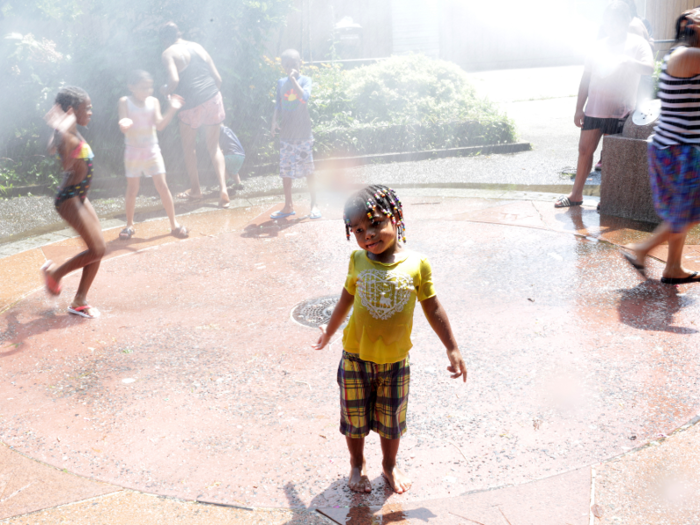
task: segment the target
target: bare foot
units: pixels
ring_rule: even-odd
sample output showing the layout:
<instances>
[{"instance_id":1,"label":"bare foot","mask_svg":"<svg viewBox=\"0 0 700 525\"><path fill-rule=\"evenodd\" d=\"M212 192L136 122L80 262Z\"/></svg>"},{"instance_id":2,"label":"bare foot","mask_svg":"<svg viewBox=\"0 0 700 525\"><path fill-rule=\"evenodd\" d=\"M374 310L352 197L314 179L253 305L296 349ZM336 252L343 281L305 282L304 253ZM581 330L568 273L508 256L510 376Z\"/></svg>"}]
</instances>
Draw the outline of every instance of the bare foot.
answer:
<instances>
[{"instance_id":1,"label":"bare foot","mask_svg":"<svg viewBox=\"0 0 700 525\"><path fill-rule=\"evenodd\" d=\"M389 484L395 492L400 494L409 490L412 485L412 482L408 476L395 466L393 469L383 468L383 474Z\"/></svg>"},{"instance_id":2,"label":"bare foot","mask_svg":"<svg viewBox=\"0 0 700 525\"><path fill-rule=\"evenodd\" d=\"M227 192L221 192L219 202L219 204L218 204L220 208L228 208L230 205L230 200L229 196Z\"/></svg>"},{"instance_id":3,"label":"bare foot","mask_svg":"<svg viewBox=\"0 0 700 525\"><path fill-rule=\"evenodd\" d=\"M352 467L348 483L349 488L354 492L369 493L371 492L371 484L366 472L366 464L363 464L362 468Z\"/></svg>"},{"instance_id":4,"label":"bare foot","mask_svg":"<svg viewBox=\"0 0 700 525\"><path fill-rule=\"evenodd\" d=\"M195 193L190 189L188 189L176 195L177 198L182 198L190 200L201 200L203 197L201 193L201 191L197 193Z\"/></svg>"}]
</instances>

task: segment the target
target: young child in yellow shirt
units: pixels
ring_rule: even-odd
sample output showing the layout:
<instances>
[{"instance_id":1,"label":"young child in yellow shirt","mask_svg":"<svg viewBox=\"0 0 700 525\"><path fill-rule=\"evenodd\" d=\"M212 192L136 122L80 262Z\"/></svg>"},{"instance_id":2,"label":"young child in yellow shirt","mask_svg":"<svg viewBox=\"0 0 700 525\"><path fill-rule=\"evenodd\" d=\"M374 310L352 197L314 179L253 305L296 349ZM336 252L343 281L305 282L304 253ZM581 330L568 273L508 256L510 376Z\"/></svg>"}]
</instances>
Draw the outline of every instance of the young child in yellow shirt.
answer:
<instances>
[{"instance_id":1,"label":"young child in yellow shirt","mask_svg":"<svg viewBox=\"0 0 700 525\"><path fill-rule=\"evenodd\" d=\"M327 326L321 326L322 333L314 348L319 351L326 346L353 306L353 313L343 334L343 352L338 371L341 408L340 432L345 435L350 455L351 469L348 485L355 492L372 492L364 457L364 440L371 429L379 434L383 456L383 475L396 493L403 493L411 487L411 479L395 466L401 436L405 433L410 374L408 354L412 344L410 338L416 299L420 302L426 318L446 348L450 364L447 368L453 379L461 378L466 382L467 370L451 329L447 315L437 298L433 285L430 263L421 255L405 250L405 228L401 203L393 190L385 186L373 185L358 192L347 201L344 212L347 239L353 233L360 249L352 253L344 289Z\"/></svg>"}]
</instances>

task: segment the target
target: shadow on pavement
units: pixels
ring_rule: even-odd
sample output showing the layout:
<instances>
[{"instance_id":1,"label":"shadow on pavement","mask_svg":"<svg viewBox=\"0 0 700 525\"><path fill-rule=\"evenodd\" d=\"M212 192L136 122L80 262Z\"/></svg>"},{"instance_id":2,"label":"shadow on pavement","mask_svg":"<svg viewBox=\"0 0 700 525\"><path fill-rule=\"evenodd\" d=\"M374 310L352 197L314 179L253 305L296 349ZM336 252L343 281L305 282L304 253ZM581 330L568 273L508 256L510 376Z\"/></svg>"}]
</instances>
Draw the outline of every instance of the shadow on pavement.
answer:
<instances>
[{"instance_id":1,"label":"shadow on pavement","mask_svg":"<svg viewBox=\"0 0 700 525\"><path fill-rule=\"evenodd\" d=\"M674 317L682 308L690 306L696 301L692 298L680 293L677 287L666 285L654 280L647 280L630 289L619 290L621 296L618 306L618 313L620 322L638 329L653 331L659 331L683 334L695 334L699 330L692 328L673 326Z\"/></svg>"}]
</instances>

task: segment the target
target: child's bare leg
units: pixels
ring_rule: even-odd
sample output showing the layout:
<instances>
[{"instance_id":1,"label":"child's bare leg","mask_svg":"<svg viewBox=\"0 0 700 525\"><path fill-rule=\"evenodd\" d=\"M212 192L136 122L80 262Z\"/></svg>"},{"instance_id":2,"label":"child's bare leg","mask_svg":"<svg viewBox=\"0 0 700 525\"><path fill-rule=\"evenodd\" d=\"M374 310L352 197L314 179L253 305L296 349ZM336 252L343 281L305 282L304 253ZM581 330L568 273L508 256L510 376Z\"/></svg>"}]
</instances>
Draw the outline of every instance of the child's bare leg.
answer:
<instances>
[{"instance_id":1,"label":"child's bare leg","mask_svg":"<svg viewBox=\"0 0 700 525\"><path fill-rule=\"evenodd\" d=\"M60 266L51 268L47 271L55 281L59 282L64 276L77 269L83 268L81 280L75 297L72 306L82 306L87 304L87 294L99 268L100 262L106 251L106 247L98 217L88 199L81 203L79 199L74 197L64 202L59 209L59 213L78 233L86 244L88 249L65 262Z\"/></svg>"},{"instance_id":2,"label":"child's bare leg","mask_svg":"<svg viewBox=\"0 0 700 525\"><path fill-rule=\"evenodd\" d=\"M166 175L164 174L153 175L153 182L156 189L160 196L161 201L168 217L170 222L171 231L180 227L177 221L176 222L174 205L171 193L166 182Z\"/></svg>"},{"instance_id":3,"label":"child's bare leg","mask_svg":"<svg viewBox=\"0 0 700 525\"><path fill-rule=\"evenodd\" d=\"M134 219L136 198L139 190L140 182L140 177L127 177L127 187L125 201L127 228L133 228L134 224Z\"/></svg>"},{"instance_id":4,"label":"child's bare leg","mask_svg":"<svg viewBox=\"0 0 700 525\"><path fill-rule=\"evenodd\" d=\"M383 468L383 474L386 479L395 492L400 494L406 492L411 487L412 482L408 476L396 467L396 459L400 443L400 438L392 439L388 439L380 436L380 440L383 456L382 464Z\"/></svg>"},{"instance_id":5,"label":"child's bare leg","mask_svg":"<svg viewBox=\"0 0 700 525\"><path fill-rule=\"evenodd\" d=\"M311 209L313 210L316 206L316 185L315 176L313 173L307 176L307 185L309 190L311 202Z\"/></svg>"},{"instance_id":6,"label":"child's bare leg","mask_svg":"<svg viewBox=\"0 0 700 525\"><path fill-rule=\"evenodd\" d=\"M366 462L364 456L364 448L365 438L353 438L345 436L348 448L350 454L351 470L348 483L349 488L354 491L367 493L371 492L371 484L366 472Z\"/></svg>"},{"instance_id":7,"label":"child's bare leg","mask_svg":"<svg viewBox=\"0 0 700 525\"><path fill-rule=\"evenodd\" d=\"M286 177L282 177L285 199L285 205L281 211L281 213L290 213L294 210L293 206L292 195L293 179Z\"/></svg>"}]
</instances>

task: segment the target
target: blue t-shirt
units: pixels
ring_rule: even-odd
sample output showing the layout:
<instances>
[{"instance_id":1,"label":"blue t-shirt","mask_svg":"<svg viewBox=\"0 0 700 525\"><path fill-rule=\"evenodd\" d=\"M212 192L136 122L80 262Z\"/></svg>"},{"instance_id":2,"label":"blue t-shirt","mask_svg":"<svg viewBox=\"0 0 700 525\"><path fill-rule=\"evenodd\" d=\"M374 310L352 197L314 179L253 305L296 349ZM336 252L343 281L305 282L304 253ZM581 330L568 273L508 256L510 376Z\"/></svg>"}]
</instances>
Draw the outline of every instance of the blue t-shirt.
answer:
<instances>
[{"instance_id":1,"label":"blue t-shirt","mask_svg":"<svg viewBox=\"0 0 700 525\"><path fill-rule=\"evenodd\" d=\"M238 138L232 130L222 124L220 135L220 146L224 156L231 155L238 155L245 156L245 152Z\"/></svg>"},{"instance_id":2,"label":"blue t-shirt","mask_svg":"<svg viewBox=\"0 0 700 525\"><path fill-rule=\"evenodd\" d=\"M299 75L297 81L302 90L301 97L296 91L288 77L284 77L278 80L276 95L276 105L280 127L280 138L284 140L306 140L312 138L312 128L308 108L308 101L311 95L312 81L309 77Z\"/></svg>"}]
</instances>

